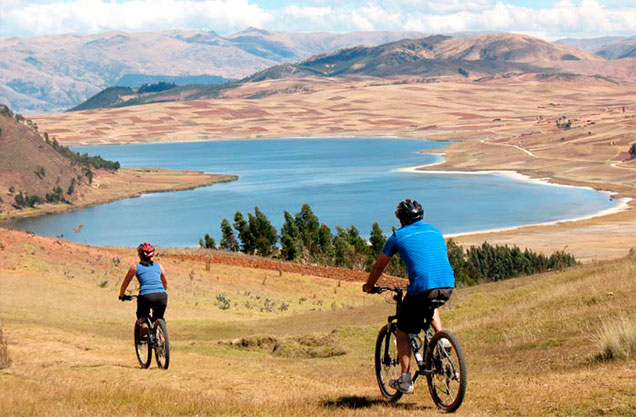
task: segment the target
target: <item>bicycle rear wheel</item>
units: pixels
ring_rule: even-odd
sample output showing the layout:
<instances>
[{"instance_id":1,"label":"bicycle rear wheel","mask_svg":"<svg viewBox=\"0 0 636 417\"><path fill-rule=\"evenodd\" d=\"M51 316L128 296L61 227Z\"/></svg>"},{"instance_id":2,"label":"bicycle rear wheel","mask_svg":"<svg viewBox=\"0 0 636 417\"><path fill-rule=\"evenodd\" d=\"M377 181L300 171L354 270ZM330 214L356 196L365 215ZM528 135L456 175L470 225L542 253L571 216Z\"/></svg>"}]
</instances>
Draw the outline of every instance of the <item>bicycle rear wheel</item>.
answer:
<instances>
[{"instance_id":1,"label":"bicycle rear wheel","mask_svg":"<svg viewBox=\"0 0 636 417\"><path fill-rule=\"evenodd\" d=\"M433 372L427 374L427 381L430 393L436 405L440 408L448 412L454 412L459 408L463 401L465 395L467 383L467 375L466 364L462 349L456 337L450 332L446 330L442 330L434 335L430 341L425 360L426 368Z\"/></svg>"},{"instance_id":2,"label":"bicycle rear wheel","mask_svg":"<svg viewBox=\"0 0 636 417\"><path fill-rule=\"evenodd\" d=\"M380 331L376 340L375 355L375 368L377 381L381 392L384 397L393 402L397 401L402 397L403 393L389 386L389 379L398 379L401 374L401 369L397 349L396 330L395 325L386 324Z\"/></svg>"},{"instance_id":3,"label":"bicycle rear wheel","mask_svg":"<svg viewBox=\"0 0 636 417\"><path fill-rule=\"evenodd\" d=\"M152 359L152 348L149 343L147 335L142 335L142 329L140 325L136 321L134 331L134 337L135 349L138 361L141 367L145 369L149 367L151 363ZM145 325L148 325L147 320Z\"/></svg>"},{"instance_id":4,"label":"bicycle rear wheel","mask_svg":"<svg viewBox=\"0 0 636 417\"><path fill-rule=\"evenodd\" d=\"M157 319L155 323L155 355L158 367L162 369L168 369L170 362L170 344L167 329L166 322L162 319Z\"/></svg>"}]
</instances>

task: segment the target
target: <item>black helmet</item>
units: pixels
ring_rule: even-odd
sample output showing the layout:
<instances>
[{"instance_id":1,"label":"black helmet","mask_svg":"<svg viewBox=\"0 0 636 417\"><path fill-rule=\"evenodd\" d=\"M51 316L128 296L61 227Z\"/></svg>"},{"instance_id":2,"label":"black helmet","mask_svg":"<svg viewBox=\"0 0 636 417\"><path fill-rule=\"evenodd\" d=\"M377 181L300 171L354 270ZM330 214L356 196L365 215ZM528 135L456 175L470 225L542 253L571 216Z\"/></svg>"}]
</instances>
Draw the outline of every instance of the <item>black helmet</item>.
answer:
<instances>
[{"instance_id":1,"label":"black helmet","mask_svg":"<svg viewBox=\"0 0 636 417\"><path fill-rule=\"evenodd\" d=\"M395 214L400 221L402 225L407 225L423 219L423 208L416 200L406 199L399 203L396 209Z\"/></svg>"}]
</instances>

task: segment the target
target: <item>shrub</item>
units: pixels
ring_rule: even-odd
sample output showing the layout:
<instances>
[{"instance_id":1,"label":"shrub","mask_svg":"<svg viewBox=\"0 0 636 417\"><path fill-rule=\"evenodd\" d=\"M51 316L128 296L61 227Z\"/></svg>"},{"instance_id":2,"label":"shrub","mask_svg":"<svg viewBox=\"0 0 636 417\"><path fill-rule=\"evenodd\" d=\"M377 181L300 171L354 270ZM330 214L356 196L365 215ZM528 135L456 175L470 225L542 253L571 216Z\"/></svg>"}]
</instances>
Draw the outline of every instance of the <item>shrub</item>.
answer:
<instances>
[{"instance_id":1,"label":"shrub","mask_svg":"<svg viewBox=\"0 0 636 417\"><path fill-rule=\"evenodd\" d=\"M636 320L632 319L622 318L612 322L602 321L600 329L593 338L599 350L594 359L602 361L621 359L628 359L632 353L636 353Z\"/></svg>"},{"instance_id":2,"label":"shrub","mask_svg":"<svg viewBox=\"0 0 636 417\"><path fill-rule=\"evenodd\" d=\"M636 159L636 143L633 143L629 149L630 159Z\"/></svg>"},{"instance_id":3,"label":"shrub","mask_svg":"<svg viewBox=\"0 0 636 417\"><path fill-rule=\"evenodd\" d=\"M215 241L209 234L205 234L204 238L199 240L199 244L201 248L210 249L216 249L216 245Z\"/></svg>"},{"instance_id":4,"label":"shrub","mask_svg":"<svg viewBox=\"0 0 636 417\"><path fill-rule=\"evenodd\" d=\"M566 118L566 116L561 116L556 122L556 126L561 129L566 129L564 130L570 129L572 123L570 119Z\"/></svg>"},{"instance_id":5,"label":"shrub","mask_svg":"<svg viewBox=\"0 0 636 417\"><path fill-rule=\"evenodd\" d=\"M8 353L8 348L6 340L3 335L3 332L1 326L0 329L0 369L6 368L6 367L10 366L11 362L11 360Z\"/></svg>"}]
</instances>

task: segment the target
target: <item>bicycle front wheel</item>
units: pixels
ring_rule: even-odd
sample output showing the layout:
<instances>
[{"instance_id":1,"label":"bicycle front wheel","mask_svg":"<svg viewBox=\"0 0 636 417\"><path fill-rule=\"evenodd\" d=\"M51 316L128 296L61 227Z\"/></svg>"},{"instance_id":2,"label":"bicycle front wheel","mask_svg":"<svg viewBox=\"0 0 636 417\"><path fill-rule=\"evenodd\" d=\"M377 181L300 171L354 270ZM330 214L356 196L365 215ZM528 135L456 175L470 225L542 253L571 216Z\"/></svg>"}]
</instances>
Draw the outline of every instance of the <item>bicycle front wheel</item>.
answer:
<instances>
[{"instance_id":1,"label":"bicycle front wheel","mask_svg":"<svg viewBox=\"0 0 636 417\"><path fill-rule=\"evenodd\" d=\"M426 374L429 390L434 402L439 408L449 412L453 412L459 408L463 401L465 395L467 382L467 375L466 364L462 349L456 337L450 331L443 330L438 332L431 338L425 359L426 367L431 372Z\"/></svg>"},{"instance_id":2,"label":"bicycle front wheel","mask_svg":"<svg viewBox=\"0 0 636 417\"><path fill-rule=\"evenodd\" d=\"M386 324L380 331L376 340L375 355L375 368L377 381L381 392L384 397L393 402L398 401L404 394L396 389L392 388L389 384L390 379L398 379L401 374L401 370L397 348L396 330L395 325Z\"/></svg>"},{"instance_id":3,"label":"bicycle front wheel","mask_svg":"<svg viewBox=\"0 0 636 417\"><path fill-rule=\"evenodd\" d=\"M165 370L168 369L170 362L170 344L167 329L166 322L162 319L158 319L155 323L155 355L158 367Z\"/></svg>"},{"instance_id":4,"label":"bicycle front wheel","mask_svg":"<svg viewBox=\"0 0 636 417\"><path fill-rule=\"evenodd\" d=\"M151 363L152 359L152 348L149 343L147 334L147 330L142 329L142 328L136 321L134 331L134 339L135 349L138 361L141 367L145 369L149 367Z\"/></svg>"}]
</instances>

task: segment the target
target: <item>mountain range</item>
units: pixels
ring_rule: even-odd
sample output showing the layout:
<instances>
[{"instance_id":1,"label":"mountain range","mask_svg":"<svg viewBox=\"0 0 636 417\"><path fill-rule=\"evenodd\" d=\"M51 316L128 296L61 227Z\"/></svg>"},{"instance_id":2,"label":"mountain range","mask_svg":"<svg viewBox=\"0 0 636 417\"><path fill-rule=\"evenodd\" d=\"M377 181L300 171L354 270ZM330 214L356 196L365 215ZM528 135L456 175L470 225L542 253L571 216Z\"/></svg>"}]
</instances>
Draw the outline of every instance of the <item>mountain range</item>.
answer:
<instances>
[{"instance_id":1,"label":"mountain range","mask_svg":"<svg viewBox=\"0 0 636 417\"><path fill-rule=\"evenodd\" d=\"M405 77L419 77L431 82L437 77L448 77L476 79L531 73L541 77L599 76L621 80L636 76L636 62L634 58L610 61L586 51L564 45L556 45L530 36L500 33L477 35L463 38L439 35L416 39L405 39L371 47L358 46L313 56L301 62L280 64L255 73L238 81L212 86L193 85L165 88L153 93L126 87L110 87L70 110L84 110L109 107L118 107L168 101L181 101L230 97L256 98L267 95L313 88L309 85L315 78L336 77L372 77L400 83ZM267 88L237 88L261 82L288 78L293 84L264 84Z\"/></svg>"},{"instance_id":2,"label":"mountain range","mask_svg":"<svg viewBox=\"0 0 636 417\"><path fill-rule=\"evenodd\" d=\"M61 111L74 106L109 86L122 85L122 79L134 86L140 77L149 77L154 81L167 81L182 84L192 81L186 77L197 76L217 76L216 80L203 81L212 84L242 77L283 62L296 62L316 54L356 45L376 45L404 38L420 37L424 34L413 32L364 32L340 34L326 33L278 33L250 28L225 37L210 31L172 31L157 33L133 33L111 32L94 35L65 35L30 38L12 38L0 40L0 103L8 105L14 110L31 113Z\"/></svg>"},{"instance_id":3,"label":"mountain range","mask_svg":"<svg viewBox=\"0 0 636 417\"><path fill-rule=\"evenodd\" d=\"M632 57L636 57L636 36L629 37L610 36L590 39L582 39L568 38L555 41L556 44L567 45L582 49L607 59L619 59Z\"/></svg>"},{"instance_id":4,"label":"mountain range","mask_svg":"<svg viewBox=\"0 0 636 417\"><path fill-rule=\"evenodd\" d=\"M138 87L142 84L163 81L178 84L219 84L232 79L239 79L280 64L292 64L318 55L356 46L376 46L404 39L420 39L426 36L421 32L360 32L339 34L329 33L281 33L249 28L227 36L221 36L212 31L171 31L156 33L135 33L111 32L94 35L65 35L30 38L12 38L0 40L0 103L8 105L16 111L38 113L64 110L72 107L110 86ZM428 62L442 73L450 68L442 60L456 59L469 60L476 66L475 53L482 53L486 61L492 58L491 53L496 53L498 59L517 62L510 70L525 70L518 56L503 51L508 48L529 58L534 54L528 48L539 47L534 53L539 60L545 61L542 50L548 50L548 42L528 43L526 50L517 46L500 45L483 47L469 42L466 48L460 46L468 40L500 36L504 34L470 32L457 34L435 44L437 63ZM596 52L608 58L633 56L633 38L607 38L601 43L610 49ZM557 43L575 42L586 43L580 40L563 40ZM595 59L591 54L585 56L584 60ZM574 56L579 57L580 53L566 52ZM423 72L436 73L432 68ZM360 54L368 50L356 49Z\"/></svg>"}]
</instances>

